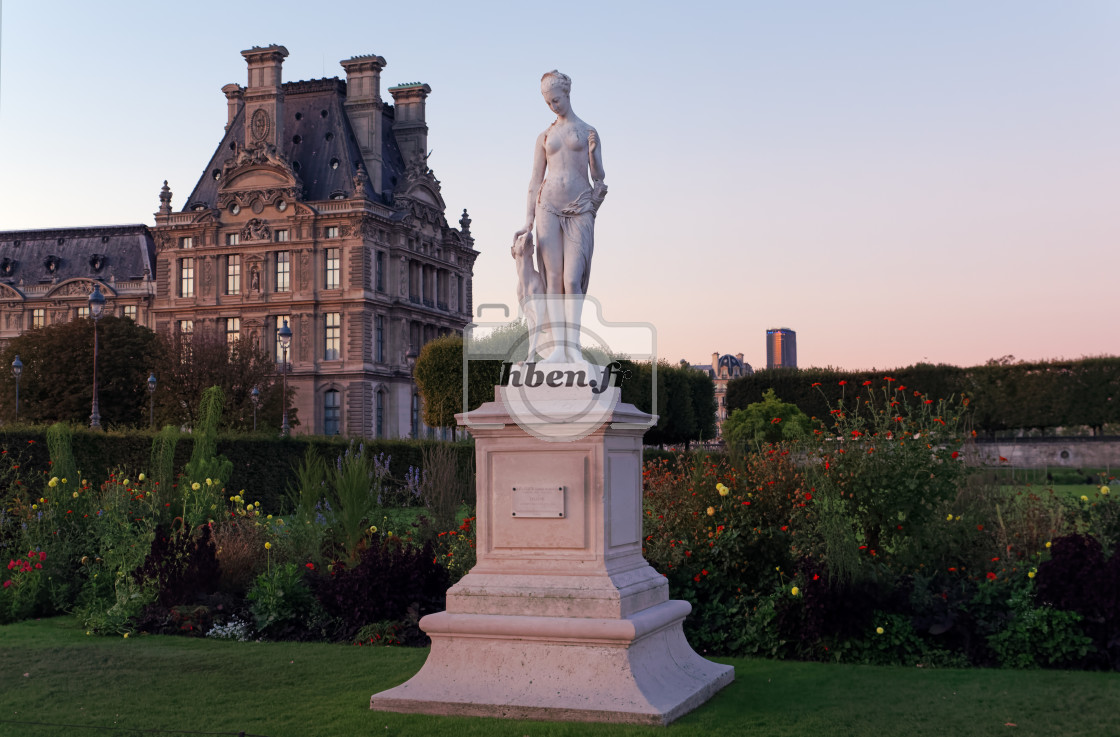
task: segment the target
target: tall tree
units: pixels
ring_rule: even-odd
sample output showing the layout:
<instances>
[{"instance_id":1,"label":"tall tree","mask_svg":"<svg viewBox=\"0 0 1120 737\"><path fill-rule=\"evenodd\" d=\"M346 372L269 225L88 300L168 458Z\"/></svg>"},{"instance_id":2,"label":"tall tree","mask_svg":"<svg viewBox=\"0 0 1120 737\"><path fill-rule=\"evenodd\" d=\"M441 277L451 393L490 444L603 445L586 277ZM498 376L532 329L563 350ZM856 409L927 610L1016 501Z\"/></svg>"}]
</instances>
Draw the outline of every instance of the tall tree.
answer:
<instances>
[{"instance_id":1,"label":"tall tree","mask_svg":"<svg viewBox=\"0 0 1120 737\"><path fill-rule=\"evenodd\" d=\"M48 423L59 421L87 424L91 413L93 373L93 320L78 319L30 331L12 339L0 356L0 410L6 419L13 419L15 411L15 381L9 368L17 354L24 366L19 385L20 391L19 420ZM150 370L160 359L162 349L155 333L129 319L107 315L98 321L98 365L99 409L103 427L147 424L148 406L147 378Z\"/></svg>"},{"instance_id":2,"label":"tall tree","mask_svg":"<svg viewBox=\"0 0 1120 737\"><path fill-rule=\"evenodd\" d=\"M424 422L431 427L451 427L454 435L457 427L455 414L463 411L463 339L456 335L447 335L429 342L422 348L414 369L414 376L423 401ZM484 360L470 360L468 367L468 409L472 410L494 397L494 387L500 380L501 362L496 359Z\"/></svg>"},{"instance_id":3,"label":"tall tree","mask_svg":"<svg viewBox=\"0 0 1120 737\"><path fill-rule=\"evenodd\" d=\"M200 327L190 334L161 335L164 357L157 368L156 423L195 426L201 396L204 390L212 386L221 387L225 399L221 428L251 430L253 425L252 389L259 388L258 428L280 428L283 408L280 368L262 348L247 339L227 342L225 333L212 328ZM299 424L295 409L290 405L294 390L289 386L288 407L289 424L294 427Z\"/></svg>"}]
</instances>

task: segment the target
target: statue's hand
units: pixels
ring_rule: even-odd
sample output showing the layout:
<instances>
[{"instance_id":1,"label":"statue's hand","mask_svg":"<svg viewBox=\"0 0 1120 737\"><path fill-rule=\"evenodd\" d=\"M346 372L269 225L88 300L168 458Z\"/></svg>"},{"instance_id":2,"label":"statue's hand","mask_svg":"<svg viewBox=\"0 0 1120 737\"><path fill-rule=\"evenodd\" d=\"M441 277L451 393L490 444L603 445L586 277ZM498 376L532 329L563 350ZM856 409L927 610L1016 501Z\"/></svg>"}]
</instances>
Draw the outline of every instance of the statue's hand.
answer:
<instances>
[{"instance_id":1,"label":"statue's hand","mask_svg":"<svg viewBox=\"0 0 1120 737\"><path fill-rule=\"evenodd\" d=\"M598 135L596 130L592 129L589 131L588 144L589 153L593 155L599 145Z\"/></svg>"}]
</instances>

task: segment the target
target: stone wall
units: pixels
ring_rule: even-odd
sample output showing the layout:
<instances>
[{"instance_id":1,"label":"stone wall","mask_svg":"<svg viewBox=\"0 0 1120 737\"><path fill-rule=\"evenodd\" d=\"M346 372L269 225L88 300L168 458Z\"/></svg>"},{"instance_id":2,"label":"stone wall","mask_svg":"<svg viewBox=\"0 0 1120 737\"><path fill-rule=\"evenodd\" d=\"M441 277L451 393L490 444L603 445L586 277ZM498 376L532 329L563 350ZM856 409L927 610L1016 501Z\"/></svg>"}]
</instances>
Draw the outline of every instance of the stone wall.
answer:
<instances>
[{"instance_id":1,"label":"stone wall","mask_svg":"<svg viewBox=\"0 0 1120 737\"><path fill-rule=\"evenodd\" d=\"M1107 437L1053 438L1029 438L979 442L974 445L979 465L1008 465L1019 468L1037 468L1054 467L1077 468L1120 468L1120 437Z\"/></svg>"}]
</instances>

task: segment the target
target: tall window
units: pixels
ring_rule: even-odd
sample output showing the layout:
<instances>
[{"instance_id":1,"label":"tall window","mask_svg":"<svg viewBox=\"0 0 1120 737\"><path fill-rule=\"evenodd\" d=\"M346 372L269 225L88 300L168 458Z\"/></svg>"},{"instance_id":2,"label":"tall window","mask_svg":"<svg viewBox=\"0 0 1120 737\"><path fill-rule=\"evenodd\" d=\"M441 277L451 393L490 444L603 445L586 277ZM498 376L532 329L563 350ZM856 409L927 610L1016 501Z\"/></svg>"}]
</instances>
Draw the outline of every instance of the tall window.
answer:
<instances>
[{"instance_id":1,"label":"tall window","mask_svg":"<svg viewBox=\"0 0 1120 737\"><path fill-rule=\"evenodd\" d=\"M227 233L226 236L226 244L230 246L235 245L239 245L239 233Z\"/></svg>"},{"instance_id":2,"label":"tall window","mask_svg":"<svg viewBox=\"0 0 1120 737\"><path fill-rule=\"evenodd\" d=\"M384 427L385 392L380 390L375 393L375 437L380 438L385 437Z\"/></svg>"},{"instance_id":3,"label":"tall window","mask_svg":"<svg viewBox=\"0 0 1120 737\"><path fill-rule=\"evenodd\" d=\"M276 292L286 292L290 290L290 252L286 251L281 251L276 253Z\"/></svg>"},{"instance_id":4,"label":"tall window","mask_svg":"<svg viewBox=\"0 0 1120 737\"><path fill-rule=\"evenodd\" d=\"M125 305L123 308L123 317L130 319L135 322L137 321L138 317L138 309L137 305Z\"/></svg>"},{"instance_id":5,"label":"tall window","mask_svg":"<svg viewBox=\"0 0 1120 737\"><path fill-rule=\"evenodd\" d=\"M339 230L337 226L329 226L324 229L324 237L329 239L338 238L338 230Z\"/></svg>"},{"instance_id":6,"label":"tall window","mask_svg":"<svg viewBox=\"0 0 1120 737\"><path fill-rule=\"evenodd\" d=\"M325 267L325 289L338 289L340 285L340 248L327 248L325 252L326 256Z\"/></svg>"},{"instance_id":7,"label":"tall window","mask_svg":"<svg viewBox=\"0 0 1120 737\"><path fill-rule=\"evenodd\" d=\"M180 282L179 297L194 297L194 266L195 262L194 258L184 258L180 260Z\"/></svg>"},{"instance_id":8,"label":"tall window","mask_svg":"<svg viewBox=\"0 0 1120 737\"><path fill-rule=\"evenodd\" d=\"M340 322L340 313L326 313L325 318L325 345L324 360L338 360L340 351L340 339L341 335Z\"/></svg>"},{"instance_id":9,"label":"tall window","mask_svg":"<svg viewBox=\"0 0 1120 737\"><path fill-rule=\"evenodd\" d=\"M375 287L377 291L385 292L385 253L382 251L376 251L375 270Z\"/></svg>"},{"instance_id":10,"label":"tall window","mask_svg":"<svg viewBox=\"0 0 1120 737\"><path fill-rule=\"evenodd\" d=\"M193 334L193 320L180 320L178 323L178 330L181 336L188 336Z\"/></svg>"},{"instance_id":11,"label":"tall window","mask_svg":"<svg viewBox=\"0 0 1120 737\"><path fill-rule=\"evenodd\" d=\"M465 303L465 294L463 278L462 276L457 276L457 288L458 312L462 313L466 312Z\"/></svg>"},{"instance_id":12,"label":"tall window","mask_svg":"<svg viewBox=\"0 0 1120 737\"><path fill-rule=\"evenodd\" d=\"M275 318L273 333L274 333L275 359L278 363L283 361L284 352L279 339L279 330L287 320L289 328L294 330L291 321L290 316L286 315L280 315ZM291 358L291 354L292 346L289 346L289 361ZM294 334L293 336L293 345L294 343Z\"/></svg>"},{"instance_id":13,"label":"tall window","mask_svg":"<svg viewBox=\"0 0 1120 737\"><path fill-rule=\"evenodd\" d=\"M340 393L336 390L328 390L324 395L324 434L329 435L335 435L339 434L340 428L340 416L341 412L340 399Z\"/></svg>"},{"instance_id":14,"label":"tall window","mask_svg":"<svg viewBox=\"0 0 1120 737\"><path fill-rule=\"evenodd\" d=\"M378 314L375 319L375 361L381 363L385 361L385 329L384 316Z\"/></svg>"},{"instance_id":15,"label":"tall window","mask_svg":"<svg viewBox=\"0 0 1120 737\"><path fill-rule=\"evenodd\" d=\"M225 329L227 345L231 346L240 339L240 317L232 317L225 320Z\"/></svg>"},{"instance_id":16,"label":"tall window","mask_svg":"<svg viewBox=\"0 0 1120 737\"><path fill-rule=\"evenodd\" d=\"M179 248L186 249L193 248L193 237L179 237Z\"/></svg>"},{"instance_id":17,"label":"tall window","mask_svg":"<svg viewBox=\"0 0 1120 737\"><path fill-rule=\"evenodd\" d=\"M241 256L237 254L232 254L227 256L226 293L230 295L236 295L240 293L241 277Z\"/></svg>"},{"instance_id":18,"label":"tall window","mask_svg":"<svg viewBox=\"0 0 1120 737\"><path fill-rule=\"evenodd\" d=\"M32 310L31 319L31 328L38 328L45 327L45 308L36 308Z\"/></svg>"},{"instance_id":19,"label":"tall window","mask_svg":"<svg viewBox=\"0 0 1120 737\"><path fill-rule=\"evenodd\" d=\"M276 242L288 242L290 239L290 232L286 228L281 230L276 230L274 233L274 238Z\"/></svg>"}]
</instances>

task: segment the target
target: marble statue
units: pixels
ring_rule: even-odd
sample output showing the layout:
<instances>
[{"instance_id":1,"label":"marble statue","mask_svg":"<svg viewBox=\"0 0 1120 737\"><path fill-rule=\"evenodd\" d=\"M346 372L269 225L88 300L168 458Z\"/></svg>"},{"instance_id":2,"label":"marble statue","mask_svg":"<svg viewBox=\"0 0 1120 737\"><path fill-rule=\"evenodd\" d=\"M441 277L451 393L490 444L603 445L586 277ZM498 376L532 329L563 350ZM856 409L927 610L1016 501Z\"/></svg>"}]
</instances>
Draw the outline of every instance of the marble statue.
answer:
<instances>
[{"instance_id":1,"label":"marble statue","mask_svg":"<svg viewBox=\"0 0 1120 737\"><path fill-rule=\"evenodd\" d=\"M542 97L557 119L536 139L531 179L529 184L525 225L514 234L516 240L536 229L537 261L545 293L543 323L537 330L549 333L553 347L543 361L558 363L583 363L580 347L580 325L594 247L594 219L607 191L598 132L574 114L570 100L571 78L554 70L543 75L541 82Z\"/></svg>"},{"instance_id":2,"label":"marble statue","mask_svg":"<svg viewBox=\"0 0 1120 737\"><path fill-rule=\"evenodd\" d=\"M537 357L541 326L540 314L545 308L540 298L544 293L544 284L539 273L534 269L533 262L534 248L532 232L526 232L515 236L511 251L517 266L518 278L517 297L525 317L528 335L527 361L535 361Z\"/></svg>"}]
</instances>

